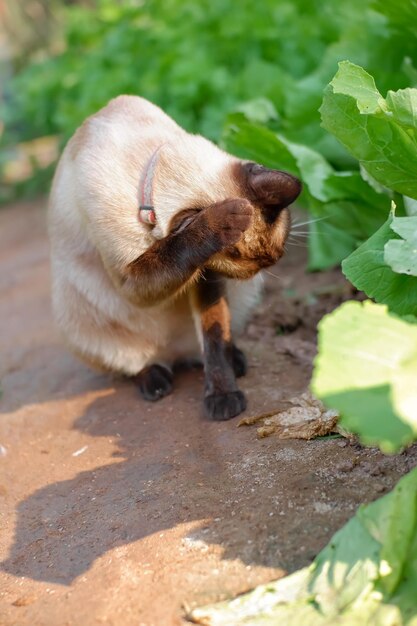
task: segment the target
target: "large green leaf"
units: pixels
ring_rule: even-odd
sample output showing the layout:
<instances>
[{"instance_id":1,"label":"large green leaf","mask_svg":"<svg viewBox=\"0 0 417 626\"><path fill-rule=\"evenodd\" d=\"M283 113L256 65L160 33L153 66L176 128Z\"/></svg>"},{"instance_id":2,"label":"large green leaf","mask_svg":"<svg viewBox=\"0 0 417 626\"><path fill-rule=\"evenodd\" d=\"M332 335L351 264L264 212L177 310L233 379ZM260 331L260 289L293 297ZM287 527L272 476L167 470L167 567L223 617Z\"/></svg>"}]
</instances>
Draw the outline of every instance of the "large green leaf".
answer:
<instances>
[{"instance_id":1,"label":"large green leaf","mask_svg":"<svg viewBox=\"0 0 417 626\"><path fill-rule=\"evenodd\" d=\"M342 263L342 269L347 278L360 290L364 291L368 297L375 299L377 302L387 304L391 310L401 315L417 315L417 277L407 275L403 273L397 273L387 264L384 252L386 244L393 240L401 242L398 235L392 230L393 216L391 215L383 226L354 252ZM389 252L388 258L392 259L392 252ZM416 219L414 218L400 218L402 219Z\"/></svg>"},{"instance_id":2,"label":"large green leaf","mask_svg":"<svg viewBox=\"0 0 417 626\"><path fill-rule=\"evenodd\" d=\"M311 565L287 577L260 587L251 592L233 600L194 610L190 616L194 622L210 626L417 626L417 468L402 478L392 492L373 503L360 507L354 518L347 523L332 539Z\"/></svg>"},{"instance_id":3,"label":"large green leaf","mask_svg":"<svg viewBox=\"0 0 417 626\"><path fill-rule=\"evenodd\" d=\"M377 181L389 188L417 199L417 89L408 89L389 93L386 100L382 97L375 85L373 78L363 68L346 61L340 63L338 72L325 90L323 103L320 109L323 127L336 136L345 147Z\"/></svg>"},{"instance_id":4,"label":"large green leaf","mask_svg":"<svg viewBox=\"0 0 417 626\"><path fill-rule=\"evenodd\" d=\"M319 327L319 352L316 359L312 385L313 391L330 407L338 410L341 415L341 423L349 430L358 434L364 443L378 445L386 452L394 452L417 437L417 385L411 381L417 381L417 327L389 314L386 307L369 302L362 304L353 301L345 304L322 320Z\"/></svg>"}]
</instances>

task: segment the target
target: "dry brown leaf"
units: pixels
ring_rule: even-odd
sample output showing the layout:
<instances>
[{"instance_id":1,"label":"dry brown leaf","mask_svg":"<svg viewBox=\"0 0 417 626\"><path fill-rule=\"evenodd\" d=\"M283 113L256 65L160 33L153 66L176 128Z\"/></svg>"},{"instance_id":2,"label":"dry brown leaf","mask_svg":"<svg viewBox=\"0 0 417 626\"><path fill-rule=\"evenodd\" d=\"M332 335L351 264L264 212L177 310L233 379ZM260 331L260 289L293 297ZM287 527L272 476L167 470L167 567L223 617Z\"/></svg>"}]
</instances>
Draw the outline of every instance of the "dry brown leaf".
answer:
<instances>
[{"instance_id":1,"label":"dry brown leaf","mask_svg":"<svg viewBox=\"0 0 417 626\"><path fill-rule=\"evenodd\" d=\"M289 403L293 405L291 408L277 411L273 411L256 416L242 419L238 425L251 425L259 421L263 421L262 425L257 429L257 434L258 438L263 438L268 436L274 434L283 439L295 438L308 440L319 436L323 436L333 432L337 432L337 423L339 415L336 411L326 409L322 402L316 398L311 393L307 392L299 396L290 400Z\"/></svg>"},{"instance_id":2,"label":"dry brown leaf","mask_svg":"<svg viewBox=\"0 0 417 626\"><path fill-rule=\"evenodd\" d=\"M277 414L277 410L273 410L256 416L246 417L241 419L237 425L239 427L243 425L252 425L257 422L263 419L271 417Z\"/></svg>"}]
</instances>

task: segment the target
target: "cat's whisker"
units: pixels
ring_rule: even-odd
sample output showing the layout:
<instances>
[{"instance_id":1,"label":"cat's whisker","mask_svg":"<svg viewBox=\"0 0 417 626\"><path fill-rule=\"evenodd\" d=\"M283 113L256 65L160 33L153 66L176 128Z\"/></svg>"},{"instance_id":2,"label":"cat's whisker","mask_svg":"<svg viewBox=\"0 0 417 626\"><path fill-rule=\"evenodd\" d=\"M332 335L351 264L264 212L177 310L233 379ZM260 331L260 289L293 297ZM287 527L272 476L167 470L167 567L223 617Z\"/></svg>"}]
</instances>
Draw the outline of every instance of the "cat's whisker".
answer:
<instances>
[{"instance_id":1,"label":"cat's whisker","mask_svg":"<svg viewBox=\"0 0 417 626\"><path fill-rule=\"evenodd\" d=\"M287 245L290 245L296 247L300 247L305 248L307 245L307 243L297 243L290 241L287 240Z\"/></svg>"},{"instance_id":2,"label":"cat's whisker","mask_svg":"<svg viewBox=\"0 0 417 626\"><path fill-rule=\"evenodd\" d=\"M281 281L284 279L281 277L265 269L263 269L263 272Z\"/></svg>"},{"instance_id":3,"label":"cat's whisker","mask_svg":"<svg viewBox=\"0 0 417 626\"><path fill-rule=\"evenodd\" d=\"M290 234L291 236L296 237L307 237L312 234L322 234L322 231L316 231L318 230L312 231L303 231L301 232L297 231L292 231L291 229Z\"/></svg>"},{"instance_id":4,"label":"cat's whisker","mask_svg":"<svg viewBox=\"0 0 417 626\"><path fill-rule=\"evenodd\" d=\"M300 234L294 234L290 233L288 237L288 238L290 241L299 242L299 239L307 239L308 237L311 233L304 234L298 235Z\"/></svg>"},{"instance_id":5,"label":"cat's whisker","mask_svg":"<svg viewBox=\"0 0 417 626\"><path fill-rule=\"evenodd\" d=\"M302 226L314 223L328 219L328 216L322 216L324 217L303 221L305 222L295 222L292 224L292 228L298 228Z\"/></svg>"}]
</instances>

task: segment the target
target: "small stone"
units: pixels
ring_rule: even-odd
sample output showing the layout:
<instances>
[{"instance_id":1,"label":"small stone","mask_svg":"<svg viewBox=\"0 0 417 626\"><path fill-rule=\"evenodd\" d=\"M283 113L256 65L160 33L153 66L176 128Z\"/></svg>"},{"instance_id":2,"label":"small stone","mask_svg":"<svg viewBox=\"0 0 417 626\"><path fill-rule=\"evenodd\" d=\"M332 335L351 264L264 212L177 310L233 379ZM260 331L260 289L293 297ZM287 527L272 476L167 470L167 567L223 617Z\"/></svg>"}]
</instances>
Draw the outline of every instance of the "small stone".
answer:
<instances>
[{"instance_id":1,"label":"small stone","mask_svg":"<svg viewBox=\"0 0 417 626\"><path fill-rule=\"evenodd\" d=\"M378 476L384 474L384 469L378 466L372 466L370 469L370 475L374 476Z\"/></svg>"},{"instance_id":2,"label":"small stone","mask_svg":"<svg viewBox=\"0 0 417 626\"><path fill-rule=\"evenodd\" d=\"M352 471L355 466L355 463L352 461L350 459L339 464L336 469L341 472L347 473Z\"/></svg>"},{"instance_id":3,"label":"small stone","mask_svg":"<svg viewBox=\"0 0 417 626\"><path fill-rule=\"evenodd\" d=\"M377 493L381 493L385 491L386 489L385 485L381 483L376 483L374 486L374 488Z\"/></svg>"},{"instance_id":4,"label":"small stone","mask_svg":"<svg viewBox=\"0 0 417 626\"><path fill-rule=\"evenodd\" d=\"M38 599L35 595L24 595L17 599L12 603L13 606L20 607L24 607L29 605L33 603Z\"/></svg>"}]
</instances>

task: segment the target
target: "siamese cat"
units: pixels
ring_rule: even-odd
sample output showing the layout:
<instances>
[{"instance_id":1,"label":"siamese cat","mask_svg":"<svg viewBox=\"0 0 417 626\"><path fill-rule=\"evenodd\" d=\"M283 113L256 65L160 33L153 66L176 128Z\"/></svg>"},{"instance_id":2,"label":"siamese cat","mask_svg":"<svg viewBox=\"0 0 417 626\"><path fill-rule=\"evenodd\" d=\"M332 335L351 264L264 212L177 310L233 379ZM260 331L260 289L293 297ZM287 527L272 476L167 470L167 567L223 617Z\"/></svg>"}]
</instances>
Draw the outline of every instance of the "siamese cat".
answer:
<instances>
[{"instance_id":1,"label":"siamese cat","mask_svg":"<svg viewBox=\"0 0 417 626\"><path fill-rule=\"evenodd\" d=\"M202 350L205 372L204 406L206 415L215 420L225 420L240 414L247 406L235 379L246 374L246 360L232 338L243 326L260 293L260 270L273 264L282 256L290 225L288 207L300 193L301 183L290 174L241 160L223 151L205 138L187 133L158 107L139 97L121 95L83 123L66 146L55 173L49 206L49 229L51 245L53 308L57 323L72 351L93 366L133 377L144 399L154 401L169 394L173 387L173 366L176 361L198 357Z\"/></svg>"}]
</instances>

